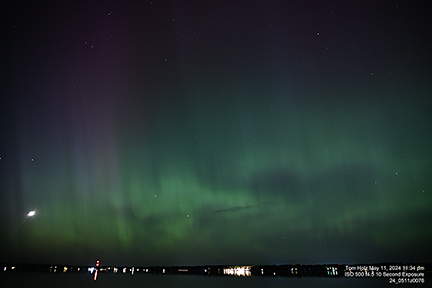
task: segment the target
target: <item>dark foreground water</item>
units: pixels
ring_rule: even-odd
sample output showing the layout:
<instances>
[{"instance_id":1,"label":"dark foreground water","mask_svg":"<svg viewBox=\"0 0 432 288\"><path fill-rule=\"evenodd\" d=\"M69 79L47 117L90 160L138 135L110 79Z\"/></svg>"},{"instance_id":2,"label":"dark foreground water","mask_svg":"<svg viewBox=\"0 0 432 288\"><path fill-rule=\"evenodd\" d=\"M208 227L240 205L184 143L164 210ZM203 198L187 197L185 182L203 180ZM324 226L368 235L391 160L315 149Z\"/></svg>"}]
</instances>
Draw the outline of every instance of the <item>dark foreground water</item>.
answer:
<instances>
[{"instance_id":1,"label":"dark foreground water","mask_svg":"<svg viewBox=\"0 0 432 288\"><path fill-rule=\"evenodd\" d=\"M395 284L388 284L388 279L381 278L371 279L357 279L322 277L266 277L210 276L186 275L162 275L140 274L133 275L111 274L100 274L97 281L93 281L93 275L89 274L73 274L33 273L30 272L26 273L0 273L0 287L22 287L31 288L42 287L46 288L57 287L77 287L81 288L92 287L102 287L107 288L122 287L159 288L163 287L188 288L199 288L204 287L209 288L216 287L231 288L246 287L250 288L261 287L325 287L391 287Z\"/></svg>"}]
</instances>

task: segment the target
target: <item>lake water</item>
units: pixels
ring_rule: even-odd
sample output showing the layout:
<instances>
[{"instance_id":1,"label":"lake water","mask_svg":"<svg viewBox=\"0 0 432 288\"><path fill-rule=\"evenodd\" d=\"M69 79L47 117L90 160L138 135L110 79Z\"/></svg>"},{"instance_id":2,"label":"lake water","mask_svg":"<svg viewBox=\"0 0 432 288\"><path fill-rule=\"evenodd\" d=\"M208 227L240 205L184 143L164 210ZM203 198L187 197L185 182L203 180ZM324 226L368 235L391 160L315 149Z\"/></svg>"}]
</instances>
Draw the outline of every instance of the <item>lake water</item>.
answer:
<instances>
[{"instance_id":1,"label":"lake water","mask_svg":"<svg viewBox=\"0 0 432 288\"><path fill-rule=\"evenodd\" d=\"M93 281L93 275L89 274L78 274L68 273L64 274L42 273L0 273L0 287L19 287L34 288L39 287L43 288L74 287L84 288L88 287L121 288L129 287L151 288L171 287L180 288L199 288L203 287L210 288L216 287L231 288L246 287L250 288L267 287L333 287L391 287L388 283L388 279L383 278L367 279L361 279L326 277L266 277L210 276L188 275L163 275L141 274L130 275L114 274L100 274L97 281Z\"/></svg>"}]
</instances>

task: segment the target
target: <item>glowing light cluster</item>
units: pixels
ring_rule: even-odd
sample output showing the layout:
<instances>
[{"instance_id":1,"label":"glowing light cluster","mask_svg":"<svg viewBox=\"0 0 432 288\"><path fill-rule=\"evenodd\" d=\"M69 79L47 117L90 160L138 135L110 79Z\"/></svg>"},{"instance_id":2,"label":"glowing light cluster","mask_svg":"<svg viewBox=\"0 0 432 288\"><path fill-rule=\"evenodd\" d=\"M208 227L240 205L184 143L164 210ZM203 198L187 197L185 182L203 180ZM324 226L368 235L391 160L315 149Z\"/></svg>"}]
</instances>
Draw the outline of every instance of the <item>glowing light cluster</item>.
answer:
<instances>
[{"instance_id":1,"label":"glowing light cluster","mask_svg":"<svg viewBox=\"0 0 432 288\"><path fill-rule=\"evenodd\" d=\"M234 268L228 268L224 269L224 274L230 275L241 276L251 276L251 274L250 267L236 267Z\"/></svg>"}]
</instances>

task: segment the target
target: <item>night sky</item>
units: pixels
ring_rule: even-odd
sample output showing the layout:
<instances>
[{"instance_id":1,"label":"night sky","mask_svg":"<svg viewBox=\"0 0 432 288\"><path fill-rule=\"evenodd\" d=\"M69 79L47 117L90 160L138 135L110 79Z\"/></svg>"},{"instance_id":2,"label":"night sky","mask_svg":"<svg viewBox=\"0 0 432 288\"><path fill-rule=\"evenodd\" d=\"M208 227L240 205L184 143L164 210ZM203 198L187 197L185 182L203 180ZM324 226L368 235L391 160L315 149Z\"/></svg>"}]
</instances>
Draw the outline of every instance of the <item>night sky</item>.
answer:
<instances>
[{"instance_id":1,"label":"night sky","mask_svg":"<svg viewBox=\"0 0 432 288\"><path fill-rule=\"evenodd\" d=\"M0 9L2 41L0 123L0 262L91 264L98 258L103 265L161 265L323 263L348 263L388 261L430 261L432 257L432 115L432 46L426 1L153 1L59 1L4 1ZM37 213L32 217L26 216L31 209Z\"/></svg>"}]
</instances>

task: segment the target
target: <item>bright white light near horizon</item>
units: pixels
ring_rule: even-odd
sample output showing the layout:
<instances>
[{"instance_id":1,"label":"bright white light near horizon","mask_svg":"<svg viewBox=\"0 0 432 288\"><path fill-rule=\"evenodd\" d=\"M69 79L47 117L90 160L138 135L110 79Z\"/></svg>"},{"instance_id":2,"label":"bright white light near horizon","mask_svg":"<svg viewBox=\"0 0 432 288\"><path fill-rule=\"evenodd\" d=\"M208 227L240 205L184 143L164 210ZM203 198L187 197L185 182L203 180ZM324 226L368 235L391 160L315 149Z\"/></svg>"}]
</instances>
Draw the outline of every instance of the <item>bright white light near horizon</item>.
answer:
<instances>
[{"instance_id":1,"label":"bright white light near horizon","mask_svg":"<svg viewBox=\"0 0 432 288\"><path fill-rule=\"evenodd\" d=\"M33 210L29 212L27 216L30 217L34 216L36 214L35 210Z\"/></svg>"},{"instance_id":2,"label":"bright white light near horizon","mask_svg":"<svg viewBox=\"0 0 432 288\"><path fill-rule=\"evenodd\" d=\"M250 267L239 267L235 268L227 268L223 270L224 274L240 276L251 276L251 274ZM263 270L264 269L261 269L262 271L261 271L263 275Z\"/></svg>"}]
</instances>

